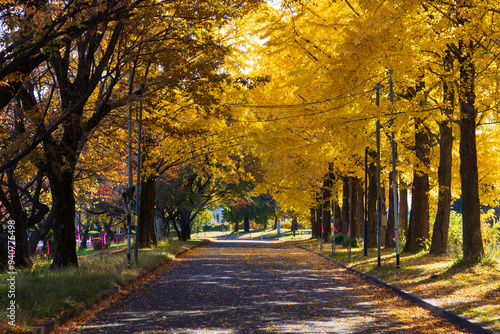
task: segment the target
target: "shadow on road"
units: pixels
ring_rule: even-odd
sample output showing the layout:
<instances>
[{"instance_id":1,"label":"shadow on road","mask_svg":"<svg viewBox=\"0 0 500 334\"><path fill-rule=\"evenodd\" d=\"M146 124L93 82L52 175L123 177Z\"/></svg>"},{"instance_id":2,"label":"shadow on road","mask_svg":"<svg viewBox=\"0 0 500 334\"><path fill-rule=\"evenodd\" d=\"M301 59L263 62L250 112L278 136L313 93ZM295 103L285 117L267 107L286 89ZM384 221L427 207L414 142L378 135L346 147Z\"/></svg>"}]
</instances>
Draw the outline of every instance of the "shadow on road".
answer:
<instances>
[{"instance_id":1,"label":"shadow on road","mask_svg":"<svg viewBox=\"0 0 500 334\"><path fill-rule=\"evenodd\" d=\"M125 299L99 314L96 319L91 319L80 329L74 332L97 333L262 333L270 332L291 333L399 333L403 332L430 333L429 327L442 323L436 319L433 323L413 321L411 306L400 312L408 314L408 319L394 318L391 313L381 309L380 305L390 305L392 297L376 300L356 291L344 278L325 274L327 270L317 258L302 250L271 242L226 240L198 249L181 260L179 264L142 288L128 295Z\"/></svg>"}]
</instances>

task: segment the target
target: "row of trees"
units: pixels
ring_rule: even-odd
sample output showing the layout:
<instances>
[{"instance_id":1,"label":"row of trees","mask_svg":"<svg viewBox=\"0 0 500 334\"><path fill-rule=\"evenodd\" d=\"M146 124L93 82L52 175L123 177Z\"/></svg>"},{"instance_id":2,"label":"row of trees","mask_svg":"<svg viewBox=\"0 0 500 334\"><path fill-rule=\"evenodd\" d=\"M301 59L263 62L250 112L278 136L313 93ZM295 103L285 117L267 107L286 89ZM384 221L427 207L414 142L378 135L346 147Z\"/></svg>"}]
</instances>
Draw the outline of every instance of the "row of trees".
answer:
<instances>
[{"instance_id":1,"label":"row of trees","mask_svg":"<svg viewBox=\"0 0 500 334\"><path fill-rule=\"evenodd\" d=\"M0 71L0 141L1 261L6 262L6 232L3 226L10 218L16 222L16 264L29 267L30 247L53 230L55 242L53 268L76 265L75 208L94 211L104 199L104 187L119 195L127 186L127 146L141 123L142 127L141 153L129 156L132 164L141 163L139 222L138 238L141 246L154 245L154 204L166 223L176 222L181 240L190 237L190 224L200 208L223 196L234 204L245 204L238 199L255 180L260 182L254 193L271 194L280 204L280 208L304 217L323 200L323 208L331 206L331 188L337 189L338 212L345 220L349 212L355 222L363 216L360 185L368 173L367 213L370 227L376 219L375 122L380 119L382 131L382 179L387 181L391 163L390 133L395 133L400 199L411 189L412 203L408 232L407 250L419 250L430 234L430 212L434 212L433 251L445 251L451 198L463 198L464 257L473 260L482 256L480 204L493 204L498 196L497 141L498 72L498 7L485 0L457 1L342 1L281 2L280 6L252 1L104 0L74 2L8 2L0 4L0 22L5 33L1 36ZM104 210L124 214L124 205L112 205ZM389 198L389 208L405 201ZM394 93L389 89L389 74L394 85ZM380 101L376 98L375 87L382 93ZM371 227L366 242L372 245ZM132 139L132 148L136 151L137 141Z\"/></svg>"},{"instance_id":2,"label":"row of trees","mask_svg":"<svg viewBox=\"0 0 500 334\"><path fill-rule=\"evenodd\" d=\"M151 229L154 224L154 197L157 180L168 171L192 161L199 182L214 182L205 178L201 168L208 160L214 175L238 170L237 161L229 156L237 136L229 128L227 108L216 102L223 89L243 88L260 80L243 80L230 75L222 66L230 51L227 41L234 33L234 20L252 9L255 4L239 1L157 1L153 0L87 1L74 0L68 3L63 1L37 2L24 1L4 2L0 5L0 22L3 31L0 44L0 104L2 108L0 134L0 168L1 178L0 197L2 214L0 227L2 263L6 263L7 255L5 223L11 218L16 224L16 266L30 266L30 247L53 231L55 245L52 267L59 268L78 264L76 252L75 211L76 206L93 207L93 201L102 199L101 186L122 187L126 182L127 141L132 138L127 129L131 115L134 125L141 122L143 128L142 153L131 158L142 161L139 220L139 243L147 247L154 239ZM228 183L240 178L242 173L234 172ZM144 116L135 122L141 111ZM123 206L114 211L124 211Z\"/></svg>"},{"instance_id":3,"label":"row of trees","mask_svg":"<svg viewBox=\"0 0 500 334\"><path fill-rule=\"evenodd\" d=\"M363 217L360 185L368 172L367 213L369 222L368 245L374 246L373 226L376 222L375 123L380 119L382 132L382 181L388 185L388 173L392 170L390 138L393 132L397 146L397 182L402 198L411 189L411 213L407 231L406 251L422 250L430 236L430 218L434 216L431 252L445 252L452 198L461 198L463 205L463 256L469 260L478 260L484 252L481 229L481 204L495 206L499 188L497 136L499 65L499 8L493 2L480 0L462 1L333 1L321 1L283 2L281 6L265 6L253 15L254 25L248 30L261 39L246 39L253 52L241 55L242 61L254 56L254 74L273 74L271 83L247 94L244 104L238 96L227 96L232 106L247 111L239 122L256 123L249 146L256 151L266 167L266 186L278 191L276 195L282 204L305 211L307 207L319 208L323 190L323 200L330 200L332 181L338 191L344 187L343 198L337 192L337 200L343 204L342 212ZM346 197L346 180L351 180L352 192L359 199ZM389 214L399 199L389 198ZM376 86L382 95L377 103ZM368 156L368 168L364 168L366 151ZM389 75L395 90L390 91Z\"/></svg>"}]
</instances>

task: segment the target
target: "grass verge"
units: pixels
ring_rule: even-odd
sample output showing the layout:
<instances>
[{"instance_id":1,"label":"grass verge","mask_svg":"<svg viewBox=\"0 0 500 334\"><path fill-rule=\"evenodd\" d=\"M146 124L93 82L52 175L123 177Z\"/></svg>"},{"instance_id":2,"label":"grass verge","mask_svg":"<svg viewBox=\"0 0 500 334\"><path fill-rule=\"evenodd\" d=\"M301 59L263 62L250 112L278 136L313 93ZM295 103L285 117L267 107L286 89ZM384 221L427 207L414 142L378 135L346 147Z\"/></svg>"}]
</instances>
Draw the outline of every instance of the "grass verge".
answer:
<instances>
[{"instance_id":1,"label":"grass verge","mask_svg":"<svg viewBox=\"0 0 500 334\"><path fill-rule=\"evenodd\" d=\"M244 240L262 240L260 239L267 240L294 241L301 240L310 239L310 230L297 230L294 237L291 229L281 229L279 236L276 229L251 229L250 232L241 232L243 231L235 232L231 231L219 232L201 232L197 234L194 234L194 237L203 238L216 239L220 238L223 239L224 237L232 239L238 238Z\"/></svg>"},{"instance_id":2,"label":"grass verge","mask_svg":"<svg viewBox=\"0 0 500 334\"><path fill-rule=\"evenodd\" d=\"M196 240L184 242L173 240L160 242L156 248L138 250L138 264L132 263L131 267L127 268L126 252L104 252L101 263L100 253L80 258L78 268L69 268L58 270L49 269L50 262L45 259L41 259L34 264L33 268L18 270L15 276L15 294L16 310L15 327L9 326L5 311L0 320L0 333L19 333L50 319L56 318L67 311L84 305L95 298L98 294L114 286L120 286L125 284L135 277L147 272L168 259L173 258L175 254L203 242L202 240ZM11 298L8 298L8 285L7 279L11 276L5 273L0 273L0 304L3 310L7 310Z\"/></svg>"},{"instance_id":3,"label":"grass verge","mask_svg":"<svg viewBox=\"0 0 500 334\"><path fill-rule=\"evenodd\" d=\"M351 261L347 263L347 248L338 246L332 255L332 243L324 244L321 252L318 240L311 239L294 243L331 257L335 260L393 285L405 291L413 293L475 321L488 326L496 331L500 331L500 265L496 259L486 259L481 263L475 264L462 262L455 258L443 255L431 255L426 252L411 254L400 254L400 268L396 269L396 258L394 249L381 249L381 268L377 266L378 258L376 249L369 249L367 257L363 256L363 248L351 248Z\"/></svg>"}]
</instances>

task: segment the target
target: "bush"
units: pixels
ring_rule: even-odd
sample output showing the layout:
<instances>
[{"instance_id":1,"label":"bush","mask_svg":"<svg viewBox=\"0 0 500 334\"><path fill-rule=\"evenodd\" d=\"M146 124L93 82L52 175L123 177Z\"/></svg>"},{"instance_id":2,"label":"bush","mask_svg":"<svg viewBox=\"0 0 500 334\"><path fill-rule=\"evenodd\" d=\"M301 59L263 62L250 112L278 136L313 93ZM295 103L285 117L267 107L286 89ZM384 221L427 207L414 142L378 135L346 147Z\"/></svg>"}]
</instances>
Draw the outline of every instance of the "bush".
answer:
<instances>
[{"instance_id":1,"label":"bush","mask_svg":"<svg viewBox=\"0 0 500 334\"><path fill-rule=\"evenodd\" d=\"M335 234L335 242L337 245L341 245L345 247L347 247L349 244L349 236L346 232L345 234L339 232ZM359 247L363 244L362 243L360 239L351 237L351 247Z\"/></svg>"},{"instance_id":2,"label":"bush","mask_svg":"<svg viewBox=\"0 0 500 334\"><path fill-rule=\"evenodd\" d=\"M485 242L485 260L491 260L495 263L497 257L500 256L500 220L491 220L491 221L483 224L483 239Z\"/></svg>"},{"instance_id":3,"label":"bush","mask_svg":"<svg viewBox=\"0 0 500 334\"><path fill-rule=\"evenodd\" d=\"M92 244L92 249L95 250L101 250L101 242L102 244L101 238L92 238L91 242ZM105 245L102 245L104 250L105 249L108 248L108 244L103 244Z\"/></svg>"},{"instance_id":4,"label":"bush","mask_svg":"<svg viewBox=\"0 0 500 334\"><path fill-rule=\"evenodd\" d=\"M450 223L448 237L447 253L452 256L458 258L462 257L462 247L463 243L462 232L462 215L453 211L452 211L450 215Z\"/></svg>"},{"instance_id":5,"label":"bush","mask_svg":"<svg viewBox=\"0 0 500 334\"><path fill-rule=\"evenodd\" d=\"M335 244L343 244L344 242L344 234L343 234L339 232L335 233Z\"/></svg>"}]
</instances>

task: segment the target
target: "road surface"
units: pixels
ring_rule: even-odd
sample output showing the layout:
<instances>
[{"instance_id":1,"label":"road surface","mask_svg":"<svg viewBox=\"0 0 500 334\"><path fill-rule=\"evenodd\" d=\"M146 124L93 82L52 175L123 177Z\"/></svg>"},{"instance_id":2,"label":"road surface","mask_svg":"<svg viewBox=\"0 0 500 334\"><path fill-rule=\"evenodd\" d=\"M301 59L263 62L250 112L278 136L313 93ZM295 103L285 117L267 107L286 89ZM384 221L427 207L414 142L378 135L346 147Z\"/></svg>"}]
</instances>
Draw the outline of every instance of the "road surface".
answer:
<instances>
[{"instance_id":1,"label":"road surface","mask_svg":"<svg viewBox=\"0 0 500 334\"><path fill-rule=\"evenodd\" d=\"M456 327L386 290L360 278L337 266L332 262L304 250L276 242L245 242L230 240L223 240L204 247L196 248L180 259L170 268L109 307L73 326L71 333L300 333L461 333Z\"/></svg>"}]
</instances>

